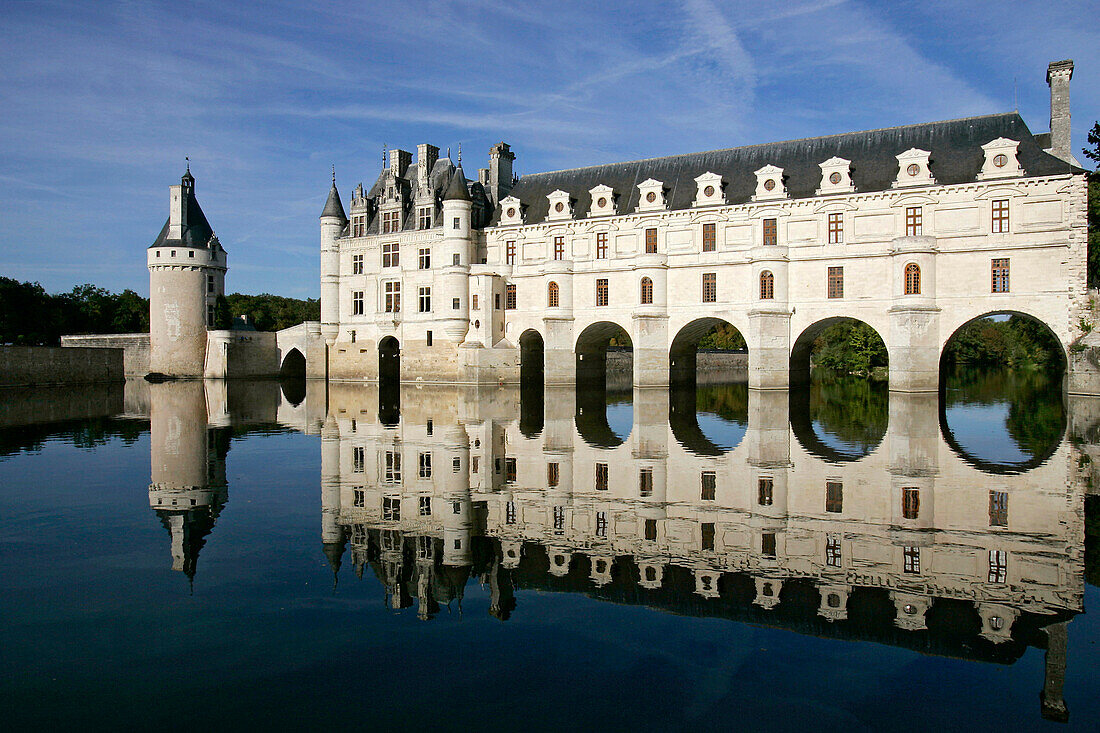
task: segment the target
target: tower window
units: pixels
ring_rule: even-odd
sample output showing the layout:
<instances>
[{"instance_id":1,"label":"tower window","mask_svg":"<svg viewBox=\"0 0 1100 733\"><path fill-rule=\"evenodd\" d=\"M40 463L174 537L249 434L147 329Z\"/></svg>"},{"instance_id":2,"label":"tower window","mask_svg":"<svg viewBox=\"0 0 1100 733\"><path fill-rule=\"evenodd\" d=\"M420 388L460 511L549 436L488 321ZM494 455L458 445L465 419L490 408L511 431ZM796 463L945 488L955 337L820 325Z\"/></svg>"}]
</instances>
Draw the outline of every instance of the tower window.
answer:
<instances>
[{"instance_id":1,"label":"tower window","mask_svg":"<svg viewBox=\"0 0 1100 733\"><path fill-rule=\"evenodd\" d=\"M353 447L353 472L360 473L364 471L365 457L365 449L361 446Z\"/></svg>"},{"instance_id":2,"label":"tower window","mask_svg":"<svg viewBox=\"0 0 1100 733\"><path fill-rule=\"evenodd\" d=\"M553 240L553 260L564 260L564 252L565 246L564 242L565 238L564 236L555 236Z\"/></svg>"},{"instance_id":3,"label":"tower window","mask_svg":"<svg viewBox=\"0 0 1100 733\"><path fill-rule=\"evenodd\" d=\"M460 299L458 298L453 298L452 301L452 309L454 310L458 310L461 308Z\"/></svg>"},{"instance_id":4,"label":"tower window","mask_svg":"<svg viewBox=\"0 0 1100 733\"><path fill-rule=\"evenodd\" d=\"M652 496L653 488L653 469L650 467L640 468L639 477L639 495L644 498Z\"/></svg>"},{"instance_id":5,"label":"tower window","mask_svg":"<svg viewBox=\"0 0 1100 733\"><path fill-rule=\"evenodd\" d=\"M758 480L758 504L761 506L770 506L773 504L774 480L772 477L760 477Z\"/></svg>"},{"instance_id":6,"label":"tower window","mask_svg":"<svg viewBox=\"0 0 1100 733\"><path fill-rule=\"evenodd\" d=\"M609 280L601 278L596 280L596 306L607 306L609 302Z\"/></svg>"},{"instance_id":7,"label":"tower window","mask_svg":"<svg viewBox=\"0 0 1100 733\"><path fill-rule=\"evenodd\" d=\"M988 582L993 583L1007 583L1007 553L1002 550L989 550L989 565Z\"/></svg>"},{"instance_id":8,"label":"tower window","mask_svg":"<svg viewBox=\"0 0 1100 733\"><path fill-rule=\"evenodd\" d=\"M207 293L212 295L215 291L215 277L211 274L206 275L207 287Z\"/></svg>"},{"instance_id":9,"label":"tower window","mask_svg":"<svg viewBox=\"0 0 1100 733\"><path fill-rule=\"evenodd\" d=\"M506 284L506 293L505 310L515 310L517 307L517 286L514 284Z\"/></svg>"},{"instance_id":10,"label":"tower window","mask_svg":"<svg viewBox=\"0 0 1100 733\"><path fill-rule=\"evenodd\" d=\"M653 284L651 279L647 277L642 277L640 285L640 303L644 305L652 304L653 300Z\"/></svg>"},{"instance_id":11,"label":"tower window","mask_svg":"<svg viewBox=\"0 0 1100 733\"><path fill-rule=\"evenodd\" d=\"M608 524L607 519L607 512L596 512L596 536L601 537L607 537L607 528Z\"/></svg>"},{"instance_id":12,"label":"tower window","mask_svg":"<svg viewBox=\"0 0 1100 733\"><path fill-rule=\"evenodd\" d=\"M715 548L715 523L701 523L700 527L701 531L701 550L706 551L713 551Z\"/></svg>"},{"instance_id":13,"label":"tower window","mask_svg":"<svg viewBox=\"0 0 1100 733\"><path fill-rule=\"evenodd\" d=\"M207 304L207 327L212 329L214 327L215 315L215 308L213 304Z\"/></svg>"},{"instance_id":14,"label":"tower window","mask_svg":"<svg viewBox=\"0 0 1100 733\"><path fill-rule=\"evenodd\" d=\"M774 275L769 271L763 271L760 276L760 299L774 299Z\"/></svg>"},{"instance_id":15,"label":"tower window","mask_svg":"<svg viewBox=\"0 0 1100 733\"><path fill-rule=\"evenodd\" d=\"M598 233L596 236L596 259L606 259L608 256L608 233Z\"/></svg>"},{"instance_id":16,"label":"tower window","mask_svg":"<svg viewBox=\"0 0 1100 733\"><path fill-rule=\"evenodd\" d=\"M599 491L604 491L608 490L609 480L609 464L605 463L595 463L595 489Z\"/></svg>"},{"instance_id":17,"label":"tower window","mask_svg":"<svg viewBox=\"0 0 1100 733\"><path fill-rule=\"evenodd\" d=\"M906 236L918 236L922 234L923 224L922 206L906 207Z\"/></svg>"},{"instance_id":18,"label":"tower window","mask_svg":"<svg viewBox=\"0 0 1100 733\"><path fill-rule=\"evenodd\" d=\"M843 215L840 213L830 213L828 216L828 244L839 244L843 243Z\"/></svg>"},{"instance_id":19,"label":"tower window","mask_svg":"<svg viewBox=\"0 0 1100 733\"><path fill-rule=\"evenodd\" d=\"M702 225L702 251L706 252L715 251L716 249L716 225L713 223L706 223Z\"/></svg>"},{"instance_id":20,"label":"tower window","mask_svg":"<svg viewBox=\"0 0 1100 733\"><path fill-rule=\"evenodd\" d=\"M843 267L829 267L827 278L827 292L828 298L843 298L844 290Z\"/></svg>"},{"instance_id":21,"label":"tower window","mask_svg":"<svg viewBox=\"0 0 1100 733\"><path fill-rule=\"evenodd\" d=\"M762 534L761 541L761 553L764 557L775 558L777 554L777 541L776 534L772 532Z\"/></svg>"},{"instance_id":22,"label":"tower window","mask_svg":"<svg viewBox=\"0 0 1100 733\"><path fill-rule=\"evenodd\" d=\"M453 219L453 229L456 230L460 230L461 228L461 220L458 216Z\"/></svg>"},{"instance_id":23,"label":"tower window","mask_svg":"<svg viewBox=\"0 0 1100 733\"><path fill-rule=\"evenodd\" d=\"M992 289L991 292L996 293L1008 293L1010 289L1009 267L1010 263L1009 258L999 258L991 260Z\"/></svg>"},{"instance_id":24,"label":"tower window","mask_svg":"<svg viewBox=\"0 0 1100 733\"><path fill-rule=\"evenodd\" d=\"M773 218L763 219L763 244L767 246L777 245L777 219Z\"/></svg>"},{"instance_id":25,"label":"tower window","mask_svg":"<svg viewBox=\"0 0 1100 733\"><path fill-rule=\"evenodd\" d=\"M430 479L432 475L432 454L429 452L421 452L418 457L418 477L421 479Z\"/></svg>"},{"instance_id":26,"label":"tower window","mask_svg":"<svg viewBox=\"0 0 1100 733\"><path fill-rule=\"evenodd\" d=\"M917 519L919 515L920 502L919 495L919 489L914 487L902 488L902 514L903 518L908 520Z\"/></svg>"},{"instance_id":27,"label":"tower window","mask_svg":"<svg viewBox=\"0 0 1100 733\"><path fill-rule=\"evenodd\" d=\"M905 295L919 295L921 291L921 273L919 265L915 263L908 263L905 268Z\"/></svg>"},{"instance_id":28,"label":"tower window","mask_svg":"<svg viewBox=\"0 0 1100 733\"><path fill-rule=\"evenodd\" d=\"M547 483L548 487L557 487L559 483L559 476L560 472L559 463L555 462L549 462L547 465Z\"/></svg>"},{"instance_id":29,"label":"tower window","mask_svg":"<svg viewBox=\"0 0 1100 733\"><path fill-rule=\"evenodd\" d=\"M352 217L352 237L361 237L365 235L366 231L366 215L356 215Z\"/></svg>"},{"instance_id":30,"label":"tower window","mask_svg":"<svg viewBox=\"0 0 1100 733\"><path fill-rule=\"evenodd\" d=\"M991 491L989 493L989 525L992 527L998 526L1003 527L1008 527L1008 493L1004 491Z\"/></svg>"},{"instance_id":31,"label":"tower window","mask_svg":"<svg viewBox=\"0 0 1100 733\"><path fill-rule=\"evenodd\" d=\"M1005 200L996 200L992 201L992 233L1009 233L1009 202L1006 198Z\"/></svg>"},{"instance_id":32,"label":"tower window","mask_svg":"<svg viewBox=\"0 0 1100 733\"><path fill-rule=\"evenodd\" d=\"M418 269L426 270L431 268L430 248L420 248L418 251Z\"/></svg>"},{"instance_id":33,"label":"tower window","mask_svg":"<svg viewBox=\"0 0 1100 733\"><path fill-rule=\"evenodd\" d=\"M833 513L841 513L843 510L843 484L838 481L826 481L826 512Z\"/></svg>"},{"instance_id":34,"label":"tower window","mask_svg":"<svg viewBox=\"0 0 1100 733\"><path fill-rule=\"evenodd\" d=\"M382 252L382 267L397 267L399 264L399 245L397 242L383 243L381 250Z\"/></svg>"},{"instance_id":35,"label":"tower window","mask_svg":"<svg viewBox=\"0 0 1100 733\"><path fill-rule=\"evenodd\" d=\"M559 285L555 282L551 281L548 285L547 292L547 306L550 308L555 308L559 307Z\"/></svg>"},{"instance_id":36,"label":"tower window","mask_svg":"<svg viewBox=\"0 0 1100 733\"><path fill-rule=\"evenodd\" d=\"M920 573L920 551L919 547L911 546L905 546L903 549L903 571L906 573Z\"/></svg>"},{"instance_id":37,"label":"tower window","mask_svg":"<svg viewBox=\"0 0 1100 733\"><path fill-rule=\"evenodd\" d=\"M713 303L717 302L716 273L702 273L702 302L707 303Z\"/></svg>"}]
</instances>

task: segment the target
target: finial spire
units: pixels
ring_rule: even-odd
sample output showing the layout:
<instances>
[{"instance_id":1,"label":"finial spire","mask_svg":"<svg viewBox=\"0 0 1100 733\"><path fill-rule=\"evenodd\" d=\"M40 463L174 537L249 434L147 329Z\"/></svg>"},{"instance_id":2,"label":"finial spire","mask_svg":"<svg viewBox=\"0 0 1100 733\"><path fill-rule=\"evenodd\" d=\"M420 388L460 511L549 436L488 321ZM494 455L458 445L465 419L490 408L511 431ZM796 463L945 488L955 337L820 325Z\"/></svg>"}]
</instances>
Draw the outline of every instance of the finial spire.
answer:
<instances>
[{"instance_id":1,"label":"finial spire","mask_svg":"<svg viewBox=\"0 0 1100 733\"><path fill-rule=\"evenodd\" d=\"M189 156L185 156L186 166L186 171L189 175L190 172L189 167Z\"/></svg>"},{"instance_id":2,"label":"finial spire","mask_svg":"<svg viewBox=\"0 0 1100 733\"><path fill-rule=\"evenodd\" d=\"M462 154L461 142L458 145L458 163L461 164Z\"/></svg>"},{"instance_id":3,"label":"finial spire","mask_svg":"<svg viewBox=\"0 0 1100 733\"><path fill-rule=\"evenodd\" d=\"M335 172L335 167L333 163L332 168L332 184L335 188L336 183Z\"/></svg>"},{"instance_id":4,"label":"finial spire","mask_svg":"<svg viewBox=\"0 0 1100 733\"><path fill-rule=\"evenodd\" d=\"M382 166L384 170L387 164L387 153L388 149L387 144L384 143L383 147L382 158Z\"/></svg>"}]
</instances>

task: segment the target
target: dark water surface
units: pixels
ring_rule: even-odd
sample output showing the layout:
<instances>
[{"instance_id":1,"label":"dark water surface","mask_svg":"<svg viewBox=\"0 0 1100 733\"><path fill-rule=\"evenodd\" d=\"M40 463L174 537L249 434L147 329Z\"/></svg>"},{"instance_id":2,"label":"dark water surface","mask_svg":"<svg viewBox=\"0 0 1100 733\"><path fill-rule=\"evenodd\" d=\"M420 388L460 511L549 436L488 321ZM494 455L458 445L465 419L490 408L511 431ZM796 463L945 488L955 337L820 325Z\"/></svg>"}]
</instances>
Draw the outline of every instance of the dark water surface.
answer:
<instances>
[{"instance_id":1,"label":"dark water surface","mask_svg":"<svg viewBox=\"0 0 1100 733\"><path fill-rule=\"evenodd\" d=\"M751 391L741 384L597 394L408 386L389 396L366 384L191 383L0 393L0 627L3 631L0 697L8 729L269 728L585 730L884 730L1098 730L1100 719L1097 601L1095 558L1085 552L1086 512L1100 459L1100 400L1070 398L1035 376L961 375L941 396L892 394L872 382L839 380L792 393Z\"/></svg>"}]
</instances>

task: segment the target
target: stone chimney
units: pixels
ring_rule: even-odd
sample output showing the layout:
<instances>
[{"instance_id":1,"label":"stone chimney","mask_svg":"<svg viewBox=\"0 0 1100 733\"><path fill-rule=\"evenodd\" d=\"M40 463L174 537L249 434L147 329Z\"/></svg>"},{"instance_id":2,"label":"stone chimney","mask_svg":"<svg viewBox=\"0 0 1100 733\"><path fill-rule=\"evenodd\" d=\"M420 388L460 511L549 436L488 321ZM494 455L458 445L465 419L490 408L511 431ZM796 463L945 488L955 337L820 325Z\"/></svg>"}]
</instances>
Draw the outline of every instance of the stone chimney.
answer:
<instances>
[{"instance_id":1,"label":"stone chimney","mask_svg":"<svg viewBox=\"0 0 1100 733\"><path fill-rule=\"evenodd\" d=\"M395 177L403 177L412 161L412 156L410 152L398 149L389 150L389 168Z\"/></svg>"},{"instance_id":2,"label":"stone chimney","mask_svg":"<svg viewBox=\"0 0 1100 733\"><path fill-rule=\"evenodd\" d=\"M511 192L513 179L513 162L516 156L511 152L508 144L501 142L490 148L489 189L489 194L493 199L493 203L497 204Z\"/></svg>"},{"instance_id":3,"label":"stone chimney","mask_svg":"<svg viewBox=\"0 0 1100 733\"><path fill-rule=\"evenodd\" d=\"M424 143L417 146L417 160L420 171L420 177L427 178L439 157L439 147Z\"/></svg>"},{"instance_id":4,"label":"stone chimney","mask_svg":"<svg viewBox=\"0 0 1100 733\"><path fill-rule=\"evenodd\" d=\"M1057 157L1076 165L1077 163L1071 152L1070 83L1075 65L1071 59L1049 63L1047 74L1047 82L1050 88L1050 124L1051 146L1048 152Z\"/></svg>"}]
</instances>

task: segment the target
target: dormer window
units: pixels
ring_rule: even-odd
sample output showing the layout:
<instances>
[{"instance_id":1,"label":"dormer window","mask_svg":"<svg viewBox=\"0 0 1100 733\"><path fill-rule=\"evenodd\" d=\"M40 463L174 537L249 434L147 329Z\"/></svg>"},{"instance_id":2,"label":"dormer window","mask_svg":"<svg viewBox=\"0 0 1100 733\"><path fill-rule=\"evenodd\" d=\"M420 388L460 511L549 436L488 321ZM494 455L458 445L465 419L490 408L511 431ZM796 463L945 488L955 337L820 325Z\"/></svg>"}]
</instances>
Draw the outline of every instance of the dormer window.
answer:
<instances>
[{"instance_id":1,"label":"dormer window","mask_svg":"<svg viewBox=\"0 0 1100 733\"><path fill-rule=\"evenodd\" d=\"M572 213L570 197L569 193L561 190L556 190L547 195L549 210L547 218L550 220L562 220L572 218Z\"/></svg>"},{"instance_id":2,"label":"dormer window","mask_svg":"<svg viewBox=\"0 0 1100 733\"><path fill-rule=\"evenodd\" d=\"M1018 141L1005 138L997 138L982 146L985 157L983 167L977 176L978 180L983 180L996 178L1017 177L1025 174L1017 159Z\"/></svg>"},{"instance_id":3,"label":"dormer window","mask_svg":"<svg viewBox=\"0 0 1100 733\"><path fill-rule=\"evenodd\" d=\"M423 230L430 229L432 225L432 207L420 207L418 210L418 229Z\"/></svg>"},{"instance_id":4,"label":"dormer window","mask_svg":"<svg viewBox=\"0 0 1100 733\"><path fill-rule=\"evenodd\" d=\"M662 210L667 209L664 192L664 183L655 179L651 178L638 184L639 196L639 200L638 211L653 211Z\"/></svg>"},{"instance_id":5,"label":"dormer window","mask_svg":"<svg viewBox=\"0 0 1100 733\"><path fill-rule=\"evenodd\" d=\"M693 204L694 207L725 204L722 188L723 184L721 176L712 172L707 172L694 179L697 186L696 198Z\"/></svg>"},{"instance_id":6,"label":"dormer window","mask_svg":"<svg viewBox=\"0 0 1100 733\"><path fill-rule=\"evenodd\" d=\"M609 216L615 214L614 197L614 190L608 186L601 184L590 190L592 204L589 212L589 216Z\"/></svg>"},{"instance_id":7,"label":"dormer window","mask_svg":"<svg viewBox=\"0 0 1100 733\"><path fill-rule=\"evenodd\" d=\"M382 217L382 233L393 233L399 231L400 225L400 211L392 211L390 212L383 212Z\"/></svg>"},{"instance_id":8,"label":"dormer window","mask_svg":"<svg viewBox=\"0 0 1100 733\"><path fill-rule=\"evenodd\" d=\"M854 186L852 182L850 169L851 161L835 156L819 164L822 176L820 187L816 190L816 195L822 195L854 192Z\"/></svg>"},{"instance_id":9,"label":"dormer window","mask_svg":"<svg viewBox=\"0 0 1100 733\"><path fill-rule=\"evenodd\" d=\"M366 231L366 216L361 214L352 216L352 237L361 237L365 235Z\"/></svg>"},{"instance_id":10,"label":"dormer window","mask_svg":"<svg viewBox=\"0 0 1100 733\"><path fill-rule=\"evenodd\" d=\"M783 169L773 165L767 165L754 172L757 178L757 187L753 200L769 200L786 198L787 194L783 179Z\"/></svg>"},{"instance_id":11,"label":"dormer window","mask_svg":"<svg viewBox=\"0 0 1100 733\"><path fill-rule=\"evenodd\" d=\"M513 196L508 196L500 201L501 213L500 224L522 224L522 214L521 201L517 198Z\"/></svg>"},{"instance_id":12,"label":"dormer window","mask_svg":"<svg viewBox=\"0 0 1100 733\"><path fill-rule=\"evenodd\" d=\"M896 156L899 166L897 178L893 184L894 188L933 185L937 182L930 171L930 151L913 148Z\"/></svg>"}]
</instances>

